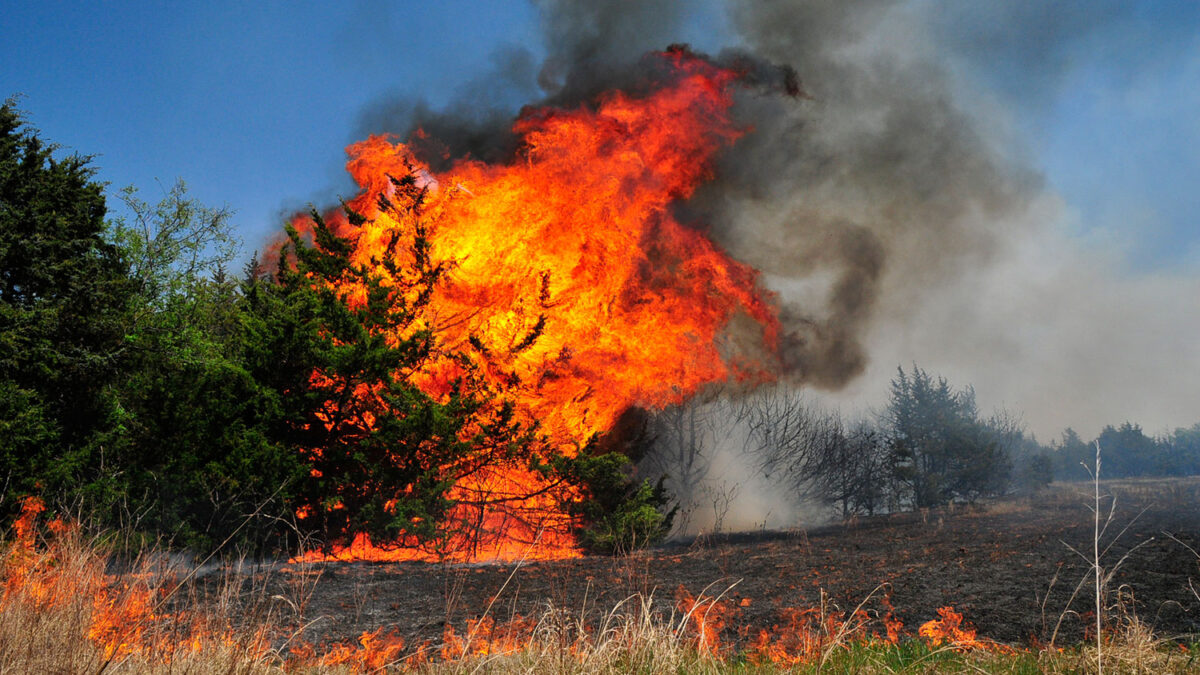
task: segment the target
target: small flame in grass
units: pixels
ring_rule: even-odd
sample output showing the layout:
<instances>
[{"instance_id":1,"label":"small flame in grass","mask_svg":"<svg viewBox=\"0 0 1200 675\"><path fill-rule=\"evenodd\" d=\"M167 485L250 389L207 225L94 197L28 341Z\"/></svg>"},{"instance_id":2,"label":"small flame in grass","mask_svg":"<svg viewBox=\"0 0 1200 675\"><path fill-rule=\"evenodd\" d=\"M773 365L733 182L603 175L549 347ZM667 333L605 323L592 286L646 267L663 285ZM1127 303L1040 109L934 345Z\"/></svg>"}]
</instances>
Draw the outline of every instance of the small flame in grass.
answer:
<instances>
[{"instance_id":1,"label":"small flame in grass","mask_svg":"<svg viewBox=\"0 0 1200 675\"><path fill-rule=\"evenodd\" d=\"M976 645L976 632L972 627L962 625L963 616L951 607L943 607L938 609L939 619L934 619L926 622L919 627L918 634L928 642L931 646L936 647L946 644L958 647L970 647Z\"/></svg>"},{"instance_id":2,"label":"small flame in grass","mask_svg":"<svg viewBox=\"0 0 1200 675\"><path fill-rule=\"evenodd\" d=\"M721 641L721 634L729 620L737 616L741 611L722 600L703 596L694 597L681 585L676 592L676 606L685 618L685 625L693 635L697 649L704 653L715 654L726 650Z\"/></svg>"},{"instance_id":3,"label":"small flame in grass","mask_svg":"<svg viewBox=\"0 0 1200 675\"><path fill-rule=\"evenodd\" d=\"M1013 649L990 640L976 638L976 629L968 624L964 624L962 614L949 607L942 607L937 610L940 618L927 621L919 627L918 633L931 647L949 646L959 651L976 650L987 650L1002 653L1014 653Z\"/></svg>"},{"instance_id":4,"label":"small flame in grass","mask_svg":"<svg viewBox=\"0 0 1200 675\"><path fill-rule=\"evenodd\" d=\"M77 524L55 519L46 524L47 537L39 538L36 520L46 507L38 498L26 498L13 527L14 537L3 552L2 591L0 595L0 615L31 610L40 614L58 614L69 617L72 626L79 626L83 632L81 636L96 646L106 661L117 661L133 656L169 663L185 655L196 655L219 646L266 651L266 642L260 637L234 639L232 631L208 626L197 617L164 612L160 608L171 587L170 579L150 572L115 576L106 573L107 559L95 551L82 535Z\"/></svg>"},{"instance_id":5,"label":"small flame in grass","mask_svg":"<svg viewBox=\"0 0 1200 675\"><path fill-rule=\"evenodd\" d=\"M470 655L491 655L512 653L520 650L529 644L538 622L516 615L511 619L499 625L490 617L486 616L480 619L468 620L465 636L459 637L450 625L446 626L443 636L443 645L440 651L441 658L445 661L452 661Z\"/></svg>"},{"instance_id":6,"label":"small flame in grass","mask_svg":"<svg viewBox=\"0 0 1200 675\"><path fill-rule=\"evenodd\" d=\"M382 627L374 631L364 631L360 637L357 645L333 644L319 661L324 666L342 665L366 672L374 672L382 670L403 660L409 663L417 663L411 658L405 659L405 641L394 632L386 632ZM292 650L292 654L310 662L315 655L315 649L310 645L305 645ZM424 654L424 649L418 649L415 654Z\"/></svg>"},{"instance_id":7,"label":"small flame in grass","mask_svg":"<svg viewBox=\"0 0 1200 675\"><path fill-rule=\"evenodd\" d=\"M902 623L888 613L883 619L888 637L882 638L868 630L872 622L871 614L862 609L855 610L848 618L842 611L824 611L814 608L804 609L786 608L781 611L782 623L775 625L770 631L762 629L751 646L751 659L759 663L771 663L792 666L810 664L820 660L833 649L840 648L859 643L876 643L896 644L901 636Z\"/></svg>"}]
</instances>

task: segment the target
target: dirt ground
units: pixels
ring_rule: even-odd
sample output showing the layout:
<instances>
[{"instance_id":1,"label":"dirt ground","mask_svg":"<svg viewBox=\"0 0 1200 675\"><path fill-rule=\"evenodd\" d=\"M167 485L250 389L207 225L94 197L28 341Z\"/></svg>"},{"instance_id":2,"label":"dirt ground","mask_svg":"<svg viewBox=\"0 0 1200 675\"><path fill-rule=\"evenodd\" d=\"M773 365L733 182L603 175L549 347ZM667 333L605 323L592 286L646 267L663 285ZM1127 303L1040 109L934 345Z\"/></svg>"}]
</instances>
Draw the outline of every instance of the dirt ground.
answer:
<instances>
[{"instance_id":1,"label":"dirt ground","mask_svg":"<svg viewBox=\"0 0 1200 675\"><path fill-rule=\"evenodd\" d=\"M1093 544L1089 484L1057 484L1038 495L1000 500L981 506L858 519L854 522L805 530L732 534L671 544L632 556L515 564L335 563L302 569L292 565L273 577L269 594L301 613L309 642L352 641L365 630L384 628L404 636L407 644L440 640L447 621L460 630L466 620L487 613L499 622L518 615L537 618L550 606L594 619L634 594L653 594L656 609L670 617L680 586L693 595L721 595L739 614L726 625L726 638L735 642L780 622L780 609L827 606L851 611L863 601L870 612L883 612L888 601L909 632L936 616L938 607L953 606L985 637L1015 645L1049 640L1061 618L1058 643L1079 641L1092 618L1093 594L1087 583L1070 603L1075 586L1089 573L1088 563L1068 547L1087 553ZM1116 511L1103 539L1105 567L1117 566L1108 600L1150 624L1161 638L1200 634L1200 600L1190 587L1200 585L1200 478L1111 482L1103 487L1116 496Z\"/></svg>"}]
</instances>

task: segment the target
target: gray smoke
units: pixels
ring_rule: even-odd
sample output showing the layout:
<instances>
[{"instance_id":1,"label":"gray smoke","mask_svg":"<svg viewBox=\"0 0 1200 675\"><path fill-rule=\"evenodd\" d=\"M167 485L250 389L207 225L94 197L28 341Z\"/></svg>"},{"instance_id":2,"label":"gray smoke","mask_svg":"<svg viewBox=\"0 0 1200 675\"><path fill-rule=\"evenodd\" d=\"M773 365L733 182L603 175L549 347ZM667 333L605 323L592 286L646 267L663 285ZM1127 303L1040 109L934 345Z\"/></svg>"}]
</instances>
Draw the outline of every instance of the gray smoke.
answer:
<instances>
[{"instance_id":1,"label":"gray smoke","mask_svg":"<svg viewBox=\"0 0 1200 675\"><path fill-rule=\"evenodd\" d=\"M783 297L784 365L791 380L836 390L862 372L869 361L860 336L870 325L888 274L918 295L920 286L938 282L958 268L987 258L994 245L992 234L974 227L968 219L1018 208L1033 180L999 163L951 100L941 74L926 64L899 64L888 55L854 50L879 32L889 4L763 2L733 5L732 24L743 41L714 58L721 63L737 63L757 85L740 89L734 113L739 123L754 130L719 160L716 179L679 210L683 221L708 228L714 239L736 257L762 270ZM500 55L490 71L447 107L435 110L420 102L390 101L375 106L363 117L364 131L410 134L418 151L436 166L467 156L494 162L509 157L517 144L509 131L514 93L530 94L535 82L540 94L532 104L576 106L611 88L637 89L656 62L642 57L677 40L686 25L686 4L662 0L646 3L539 1L547 54L539 67L528 51L512 50ZM798 284L810 287L798 298L788 290ZM808 96L798 99L802 79Z\"/></svg>"},{"instance_id":2,"label":"gray smoke","mask_svg":"<svg viewBox=\"0 0 1200 675\"><path fill-rule=\"evenodd\" d=\"M695 201L713 218L715 238L735 256L768 273L781 292L791 331L790 360L798 366L794 381L837 389L865 371L868 358L862 339L881 305L898 312L921 301L925 289L950 282L961 270L988 263L1007 236L988 225L1023 209L1037 189L1037 176L1009 163L993 150L970 116L955 105L947 76L932 62L900 55L888 48L891 32L899 29L892 2L851 3L767 1L735 4L731 16L748 49L770 61L794 64L812 99L800 105L769 97L743 97L735 113L748 121L755 131L722 158L718 183L706 187ZM801 283L818 286L803 294L793 291Z\"/></svg>"},{"instance_id":3,"label":"gray smoke","mask_svg":"<svg viewBox=\"0 0 1200 675\"><path fill-rule=\"evenodd\" d=\"M360 132L407 135L419 128L418 150L438 167L463 156L503 162L517 147L508 127L522 105L578 106L606 89L644 86L645 53L698 37L691 13L722 7L729 45L702 44L719 62L748 64L766 85L740 88L733 115L750 132L719 158L715 178L677 211L681 221L703 228L733 256L763 271L764 283L779 294L785 332L783 355L787 381L853 396L881 396L897 363L919 362L959 383L977 385L982 403L1023 407L1043 439L1063 426L1113 422L1141 411L1120 408L1132 372L1147 372L1145 410L1174 410L1198 394L1194 388L1153 394L1154 379L1168 371L1129 356L1129 346L1181 350L1183 361L1200 358L1169 336L1180 320L1200 328L1195 308L1181 300L1165 307L1157 299L1178 280L1160 278L1129 280L1098 272L1118 256L1109 251L1089 252L1049 224L1063 221L1065 209L1029 164L1002 109L1005 97L1048 98L1079 50L1094 49L1136 27L1130 3L1107 0L1080 2L943 3L924 0L771 0L683 3L666 0L538 0L545 51L515 47L498 54L492 68L443 108L403 99L377 102L364 113ZM1089 368L1089 363L1125 356L1120 382ZM1123 321L1152 326L1159 342L1112 327ZM1134 313L1098 301L1091 288L1125 300ZM1070 392L1083 382L1094 397L1069 407ZM1154 65L1154 56L1131 60L1130 72Z\"/></svg>"}]
</instances>

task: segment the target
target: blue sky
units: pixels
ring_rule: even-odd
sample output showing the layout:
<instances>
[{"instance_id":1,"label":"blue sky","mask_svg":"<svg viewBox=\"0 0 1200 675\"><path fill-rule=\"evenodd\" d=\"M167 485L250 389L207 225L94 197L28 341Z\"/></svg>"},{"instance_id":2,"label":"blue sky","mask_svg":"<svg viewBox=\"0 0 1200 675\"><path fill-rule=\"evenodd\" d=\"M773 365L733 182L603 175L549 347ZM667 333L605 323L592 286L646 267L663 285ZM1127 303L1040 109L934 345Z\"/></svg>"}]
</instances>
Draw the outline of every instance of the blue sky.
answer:
<instances>
[{"instance_id":1,"label":"blue sky","mask_svg":"<svg viewBox=\"0 0 1200 675\"><path fill-rule=\"evenodd\" d=\"M1200 18L1200 3L1193 0L1156 0L1144 3L1121 0L1060 0L1056 2L931 2L947 6L934 14L938 34L974 78L999 97L1016 120L1022 138L1051 185L1078 213L1080 234L1116 239L1125 249L1134 270L1160 266L1200 269L1200 182Z\"/></svg>"},{"instance_id":2,"label":"blue sky","mask_svg":"<svg viewBox=\"0 0 1200 675\"><path fill-rule=\"evenodd\" d=\"M497 11L490 2L444 1L436 14L413 2L389 15L363 3L347 11L334 2L198 2L183 10L184 3L3 2L0 50L0 95L24 94L20 104L44 137L84 154L94 154L100 177L116 187L133 184L151 201L163 184L184 178L192 195L211 205L227 204L237 211L236 221L248 246L254 246L280 225L283 212L353 189L343 171L344 147L355 139L354 130L364 105L391 92L420 96L435 104L445 100L457 85L470 78L502 42L529 43L537 41L534 11L521 2Z\"/></svg>"},{"instance_id":3,"label":"blue sky","mask_svg":"<svg viewBox=\"0 0 1200 675\"><path fill-rule=\"evenodd\" d=\"M185 4L3 1L0 53L0 95L24 94L20 105L46 138L96 158L100 178L117 187L133 184L149 199L179 177L188 182L192 195L209 204L232 206L242 235L251 249L278 226L284 213L353 190L341 169L344 146L357 139L363 108L385 97L421 98L437 106L486 69L490 55L507 44L541 50L537 11L528 3L454 0L430 3L216 2ZM1048 24L1034 9L1006 10L1003 3L950 4L937 12L936 31L968 76L995 96L1012 116L1025 151L1076 213L1078 234L1123 242L1131 268L1168 267L1200 268L1200 189L1200 2L1125 3L1097 0L1078 5L1070 30ZM690 38L728 33L711 10L695 19Z\"/></svg>"}]
</instances>

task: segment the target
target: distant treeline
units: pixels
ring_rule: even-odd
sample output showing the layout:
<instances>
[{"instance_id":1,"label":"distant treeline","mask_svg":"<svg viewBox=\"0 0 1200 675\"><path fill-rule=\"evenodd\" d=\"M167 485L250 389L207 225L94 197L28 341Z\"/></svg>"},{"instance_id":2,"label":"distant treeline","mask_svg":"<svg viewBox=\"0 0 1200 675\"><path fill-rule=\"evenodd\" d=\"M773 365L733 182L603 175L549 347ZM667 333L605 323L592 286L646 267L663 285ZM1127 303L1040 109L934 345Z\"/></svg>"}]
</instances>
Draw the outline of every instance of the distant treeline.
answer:
<instances>
[{"instance_id":1,"label":"distant treeline","mask_svg":"<svg viewBox=\"0 0 1200 675\"><path fill-rule=\"evenodd\" d=\"M750 393L698 402L657 414L652 425L655 445L642 464L650 473L666 476L668 489L681 501L680 525L686 528L693 515L705 519L710 504L713 508L711 527L719 529L724 511L745 486L762 486L798 507L824 503L838 516L867 515L917 509L957 502L971 502L1017 490L1033 490L1048 484L1053 476L1052 450L1041 446L1025 432L1018 418L1005 413L980 414L972 387L956 389L943 377L933 375L914 364L910 369L898 368L884 410L852 420L815 402L803 392L787 386L764 387ZM718 464L732 461L744 470L737 485Z\"/></svg>"},{"instance_id":2,"label":"distant treeline","mask_svg":"<svg viewBox=\"0 0 1200 675\"><path fill-rule=\"evenodd\" d=\"M1061 439L1051 443L1048 449L1054 460L1055 478L1063 480L1080 480L1091 478L1088 468L1095 464L1096 443L1100 446L1102 453L1102 477L1112 478L1180 476L1200 474L1200 422L1189 428L1178 428L1171 433L1153 437L1146 435L1139 425L1127 422L1116 427L1109 425L1092 442L1086 442L1070 427L1063 432Z\"/></svg>"},{"instance_id":3,"label":"distant treeline","mask_svg":"<svg viewBox=\"0 0 1200 675\"><path fill-rule=\"evenodd\" d=\"M1044 445L1028 432L1018 416L1002 411L984 415L978 410L973 387L956 388L946 379L916 366L897 368L884 409L850 419L797 389L785 386L763 387L752 392L715 396L656 413L649 424L653 446L642 461L642 469L653 476L662 476L681 507L676 523L683 529L721 529L728 513L747 491L764 488L800 508L824 503L835 516L846 517L910 510L1040 489L1054 480L1087 480L1095 469L1097 441L1102 449L1101 478L1200 475L1200 424L1152 439L1133 423L1105 427L1097 439L1086 442L1068 428L1059 441Z\"/></svg>"}]
</instances>

